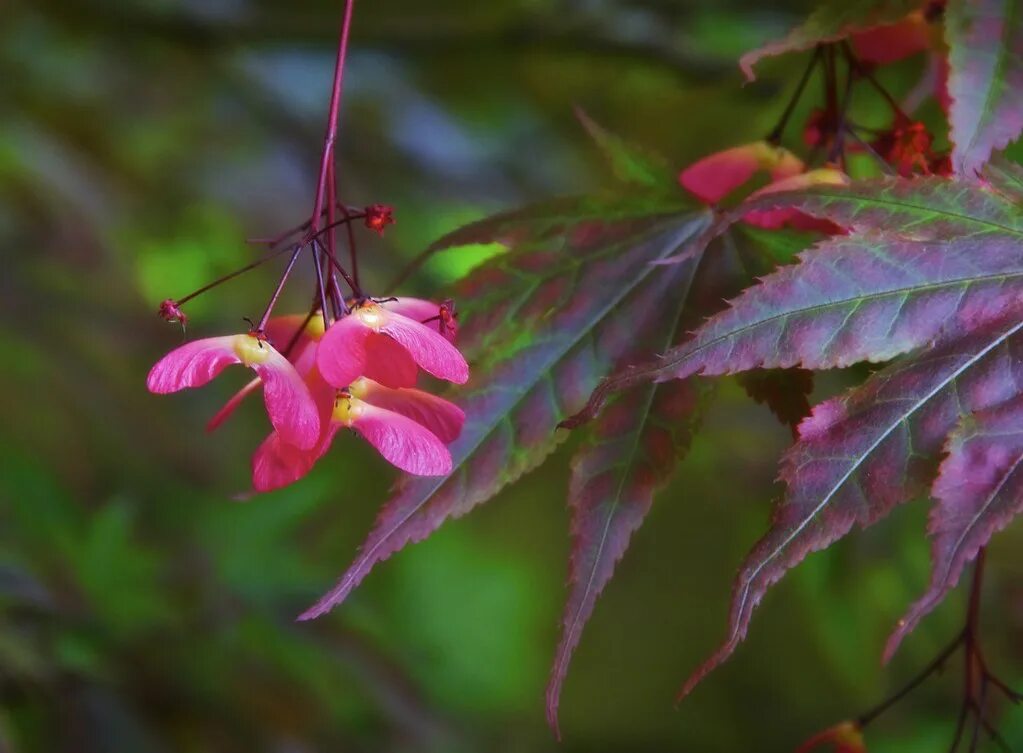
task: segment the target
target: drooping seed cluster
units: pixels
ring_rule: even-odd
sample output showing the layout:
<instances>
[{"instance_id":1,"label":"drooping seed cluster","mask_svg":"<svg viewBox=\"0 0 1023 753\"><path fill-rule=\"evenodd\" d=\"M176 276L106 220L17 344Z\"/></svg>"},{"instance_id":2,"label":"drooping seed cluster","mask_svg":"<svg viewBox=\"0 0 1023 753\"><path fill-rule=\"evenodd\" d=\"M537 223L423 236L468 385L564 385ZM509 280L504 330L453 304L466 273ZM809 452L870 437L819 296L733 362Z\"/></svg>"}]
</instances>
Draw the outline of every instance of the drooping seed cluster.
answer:
<instances>
[{"instance_id":1,"label":"drooping seed cluster","mask_svg":"<svg viewBox=\"0 0 1023 753\"><path fill-rule=\"evenodd\" d=\"M453 462L447 445L458 437L465 419L462 411L450 402L415 387L420 371L461 385L469 376L467 363L454 344L456 328L446 305L415 298L354 301L348 313L324 328L321 312L271 318L262 331L196 340L173 350L154 365L147 379L149 391L162 394L204 385L229 365L240 364L252 369L257 377L239 391L210 422L211 430L221 424L249 394L261 389L273 431L256 450L252 464L254 490L266 491L287 485L303 477L327 451L339 430L350 429L367 441L389 462L408 473L429 476L449 474Z\"/></svg>"}]
</instances>

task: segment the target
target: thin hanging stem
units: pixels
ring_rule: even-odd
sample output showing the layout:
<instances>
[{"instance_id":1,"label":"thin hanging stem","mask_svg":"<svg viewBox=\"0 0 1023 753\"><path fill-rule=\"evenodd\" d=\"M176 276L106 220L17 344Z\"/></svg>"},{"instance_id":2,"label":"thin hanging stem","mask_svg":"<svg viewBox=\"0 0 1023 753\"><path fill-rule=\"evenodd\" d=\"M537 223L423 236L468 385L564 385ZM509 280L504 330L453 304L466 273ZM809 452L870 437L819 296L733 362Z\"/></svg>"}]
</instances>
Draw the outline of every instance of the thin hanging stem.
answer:
<instances>
[{"instance_id":1,"label":"thin hanging stem","mask_svg":"<svg viewBox=\"0 0 1023 753\"><path fill-rule=\"evenodd\" d=\"M982 590L986 556L986 548L981 548L977 555L973 571L969 601L966 630L968 631L968 638L973 639L978 631L981 595Z\"/></svg>"},{"instance_id":2,"label":"thin hanging stem","mask_svg":"<svg viewBox=\"0 0 1023 753\"><path fill-rule=\"evenodd\" d=\"M316 251L316 247L311 244L310 248L313 265L315 269L320 306L324 329L325 331L329 326L327 300L327 292L324 281L324 275L319 256Z\"/></svg>"},{"instance_id":3,"label":"thin hanging stem","mask_svg":"<svg viewBox=\"0 0 1023 753\"><path fill-rule=\"evenodd\" d=\"M319 179L309 228L314 232L318 229L320 218L328 192L327 187L334 156L334 149L337 133L341 98L343 87L344 71L352 16L355 0L345 0L344 10L336 61L324 143L319 173Z\"/></svg>"},{"instance_id":4,"label":"thin hanging stem","mask_svg":"<svg viewBox=\"0 0 1023 753\"><path fill-rule=\"evenodd\" d=\"M889 105L898 119L908 122L910 120L891 94L884 88L869 69L860 62L847 42L842 42L842 51L849 65L854 69L858 76L869 82L873 87L885 100Z\"/></svg>"},{"instance_id":5,"label":"thin hanging stem","mask_svg":"<svg viewBox=\"0 0 1023 753\"><path fill-rule=\"evenodd\" d=\"M313 237L322 239L330 229L339 227L350 223L351 221L364 218L367 214L363 211L353 211L349 208L345 207L341 202L336 206L346 215L342 218L334 221L333 223L325 225Z\"/></svg>"},{"instance_id":6,"label":"thin hanging stem","mask_svg":"<svg viewBox=\"0 0 1023 753\"><path fill-rule=\"evenodd\" d=\"M297 225L278 235L268 238L250 238L246 241L253 244L266 245L272 248L280 244L284 241L301 232L309 230L311 224L311 220L306 220L302 224ZM353 219L362 219L366 214L364 210L345 206L339 202L337 207ZM340 220L335 223L335 226L342 224L347 220ZM325 227L318 231L321 233L327 228Z\"/></svg>"},{"instance_id":7,"label":"thin hanging stem","mask_svg":"<svg viewBox=\"0 0 1023 753\"><path fill-rule=\"evenodd\" d=\"M974 753L977 749L980 739L980 734L984 721L984 712L986 701L986 696L988 688L988 684L984 678L982 678L978 695L974 710L976 718L968 750L970 753Z\"/></svg>"},{"instance_id":8,"label":"thin hanging stem","mask_svg":"<svg viewBox=\"0 0 1023 753\"><path fill-rule=\"evenodd\" d=\"M275 236L268 238L249 238L246 242L255 244L266 245L272 248L275 247L299 233L308 230L311 224L311 220L307 220L302 223L291 228Z\"/></svg>"},{"instance_id":9,"label":"thin hanging stem","mask_svg":"<svg viewBox=\"0 0 1023 753\"><path fill-rule=\"evenodd\" d=\"M335 274L340 274L355 294L355 288L351 279L347 271L332 257L327 252L320 241L314 241L314 244L320 248L324 256L335 270ZM332 287L336 296L336 300L340 302L340 306L345 315L348 313L348 308L344 301L343 296L341 296L337 285L336 280Z\"/></svg>"},{"instance_id":10,"label":"thin hanging stem","mask_svg":"<svg viewBox=\"0 0 1023 753\"><path fill-rule=\"evenodd\" d=\"M260 266L265 263L281 255L288 249L286 247L277 250L245 266L219 278L203 286L182 298L174 300L178 306L180 306L209 290L214 288L242 274Z\"/></svg>"},{"instance_id":11,"label":"thin hanging stem","mask_svg":"<svg viewBox=\"0 0 1023 753\"><path fill-rule=\"evenodd\" d=\"M941 670L948 659L962 644L962 635L960 634L944 649L920 672L900 689L876 706L858 717L857 722L860 727L864 727L895 705L931 676Z\"/></svg>"},{"instance_id":12,"label":"thin hanging stem","mask_svg":"<svg viewBox=\"0 0 1023 753\"><path fill-rule=\"evenodd\" d=\"M326 219L327 225L325 229L326 237L326 248L331 257L337 259L335 216L336 188L336 159L332 158L331 162L329 165L327 179L327 212Z\"/></svg>"},{"instance_id":13,"label":"thin hanging stem","mask_svg":"<svg viewBox=\"0 0 1023 753\"><path fill-rule=\"evenodd\" d=\"M296 244L293 248L293 252L286 267L264 312L257 326L254 328L257 333L263 332L287 280L304 245L305 244Z\"/></svg>"},{"instance_id":14,"label":"thin hanging stem","mask_svg":"<svg viewBox=\"0 0 1023 753\"><path fill-rule=\"evenodd\" d=\"M793 112L801 97L814 69L820 60L821 56L821 47L817 45L801 77L793 94L782 113L778 122L767 137L766 141L777 145L780 141L784 131Z\"/></svg>"},{"instance_id":15,"label":"thin hanging stem","mask_svg":"<svg viewBox=\"0 0 1023 753\"><path fill-rule=\"evenodd\" d=\"M825 105L829 123L833 124L837 121L838 109L837 76L836 69L835 50L833 46L828 46L825 51L824 58L825 78L824 76L825 98Z\"/></svg>"},{"instance_id":16,"label":"thin hanging stem","mask_svg":"<svg viewBox=\"0 0 1023 753\"><path fill-rule=\"evenodd\" d=\"M825 136L834 139L836 135L835 128L837 121L837 104L836 91L834 46L820 47L820 53L822 68L821 82L823 87L824 111L822 122L823 131ZM807 158L807 163L815 163L821 150L826 144L826 139L821 139L813 147Z\"/></svg>"},{"instance_id":17,"label":"thin hanging stem","mask_svg":"<svg viewBox=\"0 0 1023 753\"><path fill-rule=\"evenodd\" d=\"M847 65L845 85L835 125L835 131L834 142L828 156L828 162L834 162L837 158L843 171L846 171L845 148L846 120L852 97L852 89L855 73L851 65ZM835 74L837 86L837 69Z\"/></svg>"},{"instance_id":18,"label":"thin hanging stem","mask_svg":"<svg viewBox=\"0 0 1023 753\"><path fill-rule=\"evenodd\" d=\"M328 277L329 292L336 318L346 314L348 310L338 285L336 275L329 269L332 265L347 282L356 296L361 297L361 291L356 281L339 264L336 257L335 221L334 212L337 207L335 165L335 148L346 58L354 4L354 0L345 0L323 149L313 210L304 242L321 249L324 266L317 265L318 280ZM321 232L320 221L325 209L326 225ZM320 238L322 231L326 232L325 245ZM347 207L342 207L348 220Z\"/></svg>"},{"instance_id":19,"label":"thin hanging stem","mask_svg":"<svg viewBox=\"0 0 1023 753\"><path fill-rule=\"evenodd\" d=\"M358 287L347 271L342 267L336 259L328 253L326 252L326 256L330 263L334 268L342 277L348 285L356 297L362 297ZM323 248L322 244L317 241L318 245Z\"/></svg>"},{"instance_id":20,"label":"thin hanging stem","mask_svg":"<svg viewBox=\"0 0 1023 753\"><path fill-rule=\"evenodd\" d=\"M881 703L858 717L856 721L861 730L904 698L927 679L941 670L953 653L961 648L963 652L964 668L962 699L949 753L956 753L963 739L970 713L974 716L968 751L972 753L978 748L980 731L986 732L990 739L1004 751L1009 750L1007 744L987 718L986 710L989 688L994 687L1000 690L1012 701L1017 702L1022 698L988 669L980 644L980 612L985 564L985 551L982 547L975 561L964 626L955 639L940 652L928 665L905 685Z\"/></svg>"}]
</instances>

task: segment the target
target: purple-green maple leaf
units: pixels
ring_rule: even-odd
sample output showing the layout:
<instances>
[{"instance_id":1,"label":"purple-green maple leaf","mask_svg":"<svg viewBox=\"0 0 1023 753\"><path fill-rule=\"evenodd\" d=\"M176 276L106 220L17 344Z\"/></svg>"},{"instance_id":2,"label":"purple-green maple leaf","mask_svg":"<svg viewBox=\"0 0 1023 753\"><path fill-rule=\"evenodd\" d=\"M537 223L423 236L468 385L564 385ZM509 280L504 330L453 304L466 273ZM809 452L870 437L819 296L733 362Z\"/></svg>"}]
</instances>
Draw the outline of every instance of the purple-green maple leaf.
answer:
<instances>
[{"instance_id":1,"label":"purple-green maple leaf","mask_svg":"<svg viewBox=\"0 0 1023 753\"><path fill-rule=\"evenodd\" d=\"M547 718L559 736L557 713L562 685L573 653L598 598L624 554L632 536L650 510L655 495L687 450L699 418L699 408L709 392L709 382L691 379L647 386L621 395L593 426L591 436L573 459L569 501L572 512L573 547L569 575L570 591L562 619L562 633L547 690ZM799 246L806 247L806 236L784 232L775 233L768 242L758 234L739 229L724 234L697 267L685 265L669 283L672 293L664 302L655 320L621 361L630 362L677 343L699 318L721 307L725 298L748 284L755 274L774 267L778 260L790 260ZM788 395L779 403L773 394L768 401L774 409L792 402ZM780 372L771 377L788 380L790 373ZM801 372L802 386L809 381L809 372ZM805 402L805 394L797 390L798 398Z\"/></svg>"},{"instance_id":2,"label":"purple-green maple leaf","mask_svg":"<svg viewBox=\"0 0 1023 753\"><path fill-rule=\"evenodd\" d=\"M931 342L944 329L994 319L1023 293L1023 257L1015 240L973 238L946 242L890 240L876 236L855 235L832 238L801 255L801 263L781 268L735 298L730 308L708 319L689 340L650 363L622 370L602 383L583 412L566 423L571 427L594 415L608 395L643 382L684 378L693 374L720 375L760 368L800 367L810 369L842 367L863 361L881 362Z\"/></svg>"},{"instance_id":3,"label":"purple-green maple leaf","mask_svg":"<svg viewBox=\"0 0 1023 753\"><path fill-rule=\"evenodd\" d=\"M805 20L781 39L764 45L743 55L740 59L740 66L749 82L755 79L753 68L763 58L810 49L816 45L839 41L856 32L879 26L894 24L922 6L921 0L828 0L819 5Z\"/></svg>"},{"instance_id":4,"label":"purple-green maple leaf","mask_svg":"<svg viewBox=\"0 0 1023 753\"><path fill-rule=\"evenodd\" d=\"M1023 241L1023 216L1016 202L1002 193L976 184L940 177L903 178L887 177L852 182L846 185L820 185L805 189L757 194L724 215L701 235L701 243L694 243L678 254L660 263L667 264L678 262L701 250L703 246L750 211L767 211L793 208L820 219L824 219L853 232L883 231L885 235L912 240L941 240L951 237L1006 235Z\"/></svg>"},{"instance_id":5,"label":"purple-green maple leaf","mask_svg":"<svg viewBox=\"0 0 1023 753\"><path fill-rule=\"evenodd\" d=\"M554 429L562 418L580 407L599 378L634 342L637 331L661 304L673 277L651 263L675 252L707 224L707 212L676 213L602 221L589 215L575 223L562 219L555 234L544 219L539 241L529 243L528 223L522 214L515 215L515 233L521 244L478 269L463 285L463 299L474 303L462 329L462 338L473 357L471 381L455 393L467 416L462 435L451 446L455 470L446 478L403 477L352 565L332 590L300 617L317 617L342 601L375 565L410 543L424 539L446 519L462 515L541 462L561 441ZM448 244L505 238L506 218L491 224L488 237L486 221L456 235Z\"/></svg>"},{"instance_id":6,"label":"purple-green maple leaf","mask_svg":"<svg viewBox=\"0 0 1023 753\"><path fill-rule=\"evenodd\" d=\"M686 682L680 694L686 695L713 669L730 656L745 636L753 610L773 583L811 552L825 548L858 525L865 528L926 487L936 456L947 436L963 415L992 406L1017 394L1023 381L1023 324L1017 312L1001 321L993 322L918 355L907 357L874 374L862 385L843 396L821 403L800 427L800 440L785 454L780 475L788 490L775 510L770 528L744 562L734 585L728 635L721 647Z\"/></svg>"},{"instance_id":7,"label":"purple-green maple leaf","mask_svg":"<svg viewBox=\"0 0 1023 753\"><path fill-rule=\"evenodd\" d=\"M742 207L794 207L853 229L853 235L832 237L800 255L800 264L782 267L739 295L728 309L706 321L688 341L650 362L627 368L601 383L584 410L564 423L574 427L592 417L611 393L644 382L683 378L693 374L718 375L763 368L823 369L847 366L862 361L882 362L932 341L941 330L960 322L979 322L996 317L1023 292L1023 255L1018 252L1023 236L1023 211L998 193L977 186L940 179L916 180L884 179L837 187L825 187L756 199Z\"/></svg>"},{"instance_id":8,"label":"purple-green maple leaf","mask_svg":"<svg viewBox=\"0 0 1023 753\"><path fill-rule=\"evenodd\" d=\"M932 489L932 495L936 501L930 513L929 532L932 538L932 578L928 590L908 611L891 636L885 650L886 660L893 654L904 637L955 587L965 567L996 532L1004 528L1023 508L1023 393L1004 402L964 417L946 443L947 456L942 463Z\"/></svg>"},{"instance_id":9,"label":"purple-green maple leaf","mask_svg":"<svg viewBox=\"0 0 1023 753\"><path fill-rule=\"evenodd\" d=\"M769 193L753 197L733 213L737 217L751 210L767 210L791 207L821 219L826 219L852 231L880 231L888 236L914 240L940 240L1003 235L1023 241L1023 214L1015 203L1002 194L972 183L940 177L903 178L887 177L853 182L844 186L822 185L796 191Z\"/></svg>"},{"instance_id":10,"label":"purple-green maple leaf","mask_svg":"<svg viewBox=\"0 0 1023 753\"><path fill-rule=\"evenodd\" d=\"M562 618L562 631L546 693L547 719L560 739L557 713L567 668L600 593L613 576L614 570L652 506L656 492L664 486L689 446L706 386L690 379L631 391L614 402L593 427L594 439L573 458L569 498L572 515L573 548L570 563L570 590Z\"/></svg>"},{"instance_id":11,"label":"purple-green maple leaf","mask_svg":"<svg viewBox=\"0 0 1023 753\"><path fill-rule=\"evenodd\" d=\"M597 600L636 531L651 508L656 492L668 479L677 462L684 456L699 419L699 408L710 391L708 382L688 380L648 386L622 395L594 425L590 437L573 458L569 502L572 512L573 547L569 575L570 590L562 620L562 632L547 690L548 721L559 735L557 713L561 690L569 662ZM783 231L770 234L769 239L741 228L725 233L698 266L684 265L668 282L671 292L644 333L638 333L634 347L619 361L630 362L660 351L678 341L700 318L720 308L726 298L747 285L754 275L773 268L779 260L789 261L800 247L806 248L807 236Z\"/></svg>"},{"instance_id":12,"label":"purple-green maple leaf","mask_svg":"<svg viewBox=\"0 0 1023 753\"><path fill-rule=\"evenodd\" d=\"M884 180L838 188L818 188L783 196L758 197L733 214L737 217L753 203L795 207L853 229L852 235L829 238L800 256L800 264L780 268L734 299L729 309L710 318L687 341L655 361L623 371L603 383L584 412L567 422L570 426L591 415L607 395L636 383L797 366L815 369L850 365L862 361L886 361L912 350L916 352L881 371L847 396L826 402L801 424L799 441L787 455L781 476L789 488L769 531L749 556L736 584L728 640L685 686L684 694L732 652L745 635L752 612L770 585L811 551L824 548L858 524L868 526L924 487L944 439L962 416L1015 396L1023 373L1020 304L1023 292L1020 211L1011 187L1014 171L991 188L939 179L912 181Z\"/></svg>"},{"instance_id":13,"label":"purple-green maple leaf","mask_svg":"<svg viewBox=\"0 0 1023 753\"><path fill-rule=\"evenodd\" d=\"M993 151L1003 149L1018 137L1023 129L1023 100L1019 97L1023 87L1023 2L1019 0L950 0L946 10L946 35L949 47L950 72L948 86L952 102L950 117L951 139L953 143L952 162L956 173L972 179L989 159Z\"/></svg>"},{"instance_id":14,"label":"purple-green maple leaf","mask_svg":"<svg viewBox=\"0 0 1023 753\"><path fill-rule=\"evenodd\" d=\"M571 509L573 545L569 570L569 592L562 618L562 631L546 693L548 721L560 738L557 715L561 690L570 661L598 598L653 503L656 492L667 482L674 468L687 451L698 420L698 411L709 388L690 379L662 385L648 385L620 396L592 427L591 435L573 458L568 501ZM741 275L742 264L738 253L726 255L722 249L708 264L686 265L669 280L670 293L644 333L620 361L635 360L672 345L700 313L719 307L723 295Z\"/></svg>"}]
</instances>

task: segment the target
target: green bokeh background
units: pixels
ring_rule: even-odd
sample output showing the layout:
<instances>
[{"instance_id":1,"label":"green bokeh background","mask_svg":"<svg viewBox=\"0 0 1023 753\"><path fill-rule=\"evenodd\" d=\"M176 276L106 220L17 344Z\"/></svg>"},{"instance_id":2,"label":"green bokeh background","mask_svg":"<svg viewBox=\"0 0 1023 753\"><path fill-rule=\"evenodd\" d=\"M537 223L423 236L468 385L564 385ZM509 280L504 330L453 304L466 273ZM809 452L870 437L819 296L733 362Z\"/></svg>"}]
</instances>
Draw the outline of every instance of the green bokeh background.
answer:
<instances>
[{"instance_id":1,"label":"green bokeh background","mask_svg":"<svg viewBox=\"0 0 1023 753\"><path fill-rule=\"evenodd\" d=\"M200 391L158 399L144 391L144 373L182 334L153 315L156 305L250 260L255 252L244 238L270 234L301 220L310 207L341 3L304 0L7 0L0 32L0 751L76 753L422 751L784 751L820 728L868 708L924 664L958 628L963 596L956 593L911 639L889 669L878 666L885 633L926 582L925 503L910 504L875 529L812 557L767 597L739 654L676 710L671 703L680 681L722 637L731 576L768 517L777 457L790 439L765 411L727 382L690 454L634 541L587 629L565 686L560 747L543 720L543 689L557 637L568 551L566 496L571 440L547 464L481 508L382 565L342 609L312 625L292 621L348 564L394 477L384 462L355 442L346 442L299 485L241 503L250 453L267 429L255 404L214 435L203 434L203 423L245 378L237 372ZM609 129L666 154L674 165L769 132L804 62L797 58L765 64L763 82L743 89L734 61L741 52L782 31L806 12L808 3L672 0L364 0L357 8L342 120L341 183L348 202L394 204L399 224L362 243L366 279L379 285L439 234L489 212L548 196L609 188L613 180L571 112L578 104ZM1023 679L1023 536L1009 528L991 550L985 616L987 651L1007 678ZM955 665L867 731L872 752L931 752L947 744L958 707L958 669ZM277 271L269 266L225 286L189 308L194 336L234 331L261 311ZM440 255L410 282L408 291L436 297L491 250L479 247ZM1023 745L1023 713L998 708L1005 737ZM920 68L912 62L885 73L895 91L908 89ZM819 382L822 396L855 376L840 375Z\"/></svg>"}]
</instances>

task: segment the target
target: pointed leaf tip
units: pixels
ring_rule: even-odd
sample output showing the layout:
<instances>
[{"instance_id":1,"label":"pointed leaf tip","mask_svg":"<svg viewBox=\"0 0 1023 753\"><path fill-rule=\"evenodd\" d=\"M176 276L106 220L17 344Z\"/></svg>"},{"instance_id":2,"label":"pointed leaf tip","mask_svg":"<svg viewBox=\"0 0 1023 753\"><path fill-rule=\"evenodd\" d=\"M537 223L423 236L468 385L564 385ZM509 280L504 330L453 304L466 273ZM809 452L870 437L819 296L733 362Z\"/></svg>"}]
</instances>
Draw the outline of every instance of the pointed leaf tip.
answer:
<instances>
[{"instance_id":1,"label":"pointed leaf tip","mask_svg":"<svg viewBox=\"0 0 1023 753\"><path fill-rule=\"evenodd\" d=\"M651 386L620 396L595 424L590 438L573 459L569 495L573 544L569 572L569 591L562 617L562 633L555 655L546 692L547 718L556 734L559 697L571 660L598 599L652 505L655 493L667 482L676 464L688 449L702 392L694 382L680 382ZM669 346L694 316L686 316L687 306L700 310L700 300L691 300L694 287L704 294L710 293L712 280L702 277L697 283L697 264L675 267L661 274L661 291L671 291L645 321L636 323L637 339L625 360Z\"/></svg>"},{"instance_id":2,"label":"pointed leaf tip","mask_svg":"<svg viewBox=\"0 0 1023 753\"><path fill-rule=\"evenodd\" d=\"M929 530L932 540L932 571L930 584L922 597L913 604L892 633L885 648L885 662L893 655L902 641L930 611L934 609L957 584L964 570L995 533L1005 528L1023 509L1023 395L1018 395L991 408L963 417L946 444L947 455L942 462L932 490L935 503L930 513Z\"/></svg>"},{"instance_id":3,"label":"pointed leaf tip","mask_svg":"<svg viewBox=\"0 0 1023 753\"><path fill-rule=\"evenodd\" d=\"M727 641L687 682L682 695L690 691L707 673L727 659L745 635L753 611L770 587L811 552L822 550L848 533L856 524L865 529L920 491L929 474L927 464L914 459L935 456L961 416L999 403L1016 395L1023 380L1023 324L1011 310L1002 319L967 333L947 338L939 347L896 361L845 395L827 402L800 426L800 439L783 458L781 477L788 487L784 498L774 511L769 532L756 544L739 571L734 590Z\"/></svg>"}]
</instances>

